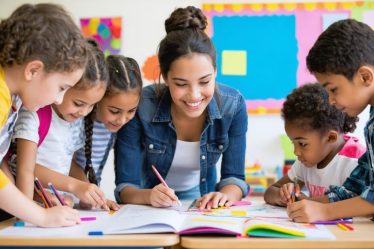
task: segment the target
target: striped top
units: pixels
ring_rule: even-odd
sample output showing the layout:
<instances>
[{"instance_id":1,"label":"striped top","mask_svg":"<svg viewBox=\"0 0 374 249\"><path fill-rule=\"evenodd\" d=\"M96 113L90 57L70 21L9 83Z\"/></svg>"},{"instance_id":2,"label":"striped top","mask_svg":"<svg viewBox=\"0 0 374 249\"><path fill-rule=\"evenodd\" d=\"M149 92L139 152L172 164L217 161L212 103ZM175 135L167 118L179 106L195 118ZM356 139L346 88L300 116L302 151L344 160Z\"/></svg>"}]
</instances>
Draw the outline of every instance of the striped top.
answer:
<instances>
[{"instance_id":1,"label":"striped top","mask_svg":"<svg viewBox=\"0 0 374 249\"><path fill-rule=\"evenodd\" d=\"M92 144L92 148L91 159L93 168L95 171L98 184L100 184L102 171L106 163L110 149L113 147L115 137L114 133L112 133L106 128L104 124L96 121L94 121L93 128ZM84 170L86 164L85 149L84 147L80 149L75 153L75 160L80 167Z\"/></svg>"}]
</instances>

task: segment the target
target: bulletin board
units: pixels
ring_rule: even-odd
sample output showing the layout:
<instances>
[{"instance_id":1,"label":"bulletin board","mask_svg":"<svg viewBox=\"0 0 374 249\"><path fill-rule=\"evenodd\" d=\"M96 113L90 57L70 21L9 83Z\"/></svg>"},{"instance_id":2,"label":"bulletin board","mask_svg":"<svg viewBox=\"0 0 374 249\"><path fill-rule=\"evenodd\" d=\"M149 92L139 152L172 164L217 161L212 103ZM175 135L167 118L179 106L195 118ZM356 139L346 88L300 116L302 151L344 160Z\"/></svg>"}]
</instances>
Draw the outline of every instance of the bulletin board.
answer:
<instances>
[{"instance_id":1,"label":"bulletin board","mask_svg":"<svg viewBox=\"0 0 374 249\"><path fill-rule=\"evenodd\" d=\"M305 61L309 50L320 34L324 30L332 23L341 19L352 18L366 23L374 28L374 1L356 1L354 2L343 2L273 3L263 4L259 3L247 4L203 4L202 8L208 19L208 27L207 32L212 39L217 51L217 81L231 86L239 90L245 96L247 109L250 114L264 114L279 113L285 98L294 88L300 85L316 81L314 77L308 72Z\"/></svg>"}]
</instances>

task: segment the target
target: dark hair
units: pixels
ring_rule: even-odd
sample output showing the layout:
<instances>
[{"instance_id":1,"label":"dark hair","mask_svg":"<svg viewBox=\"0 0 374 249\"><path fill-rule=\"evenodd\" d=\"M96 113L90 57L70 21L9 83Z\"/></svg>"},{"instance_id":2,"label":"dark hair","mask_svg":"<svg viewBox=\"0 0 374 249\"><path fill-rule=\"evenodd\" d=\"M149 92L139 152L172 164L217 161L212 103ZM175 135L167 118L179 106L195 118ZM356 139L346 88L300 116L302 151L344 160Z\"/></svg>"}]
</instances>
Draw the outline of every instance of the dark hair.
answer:
<instances>
[{"instance_id":1,"label":"dark hair","mask_svg":"<svg viewBox=\"0 0 374 249\"><path fill-rule=\"evenodd\" d=\"M21 65L32 60L39 60L43 62L45 72L71 72L79 68L84 68L87 58L87 45L81 32L67 12L60 6L53 4L24 4L16 9L7 19L3 19L0 24L0 64L3 66Z\"/></svg>"},{"instance_id":2,"label":"dark hair","mask_svg":"<svg viewBox=\"0 0 374 249\"><path fill-rule=\"evenodd\" d=\"M80 89L86 89L94 87L97 85L102 84L107 88L109 77L108 69L106 63L104 54L99 48L97 42L91 39L86 39L89 44L89 57L86 66L84 74L80 80L74 87ZM93 128L92 115L95 111L91 111L91 113L85 117L85 132L86 136L85 141L85 147L86 163L84 171L86 175L88 180L92 183L97 184L96 174L92 166L91 156L92 144L92 138Z\"/></svg>"},{"instance_id":3,"label":"dark hair","mask_svg":"<svg viewBox=\"0 0 374 249\"><path fill-rule=\"evenodd\" d=\"M139 95L141 94L142 86L143 85L141 75L140 69L138 63L132 58L127 57L120 55L109 55L106 60L106 64L108 68L109 74L109 83L106 91L105 96L111 96L116 94L120 92L125 92L133 90L139 91ZM86 136L85 145L85 153L86 161L85 172L88 180L92 183L97 184L96 174L93 169L91 160L92 150L93 122L92 116L91 114L85 117L85 132Z\"/></svg>"},{"instance_id":4,"label":"dark hair","mask_svg":"<svg viewBox=\"0 0 374 249\"><path fill-rule=\"evenodd\" d=\"M329 97L327 92L320 83L314 83L312 84L307 84L293 90L287 97L282 109L281 113L284 120L292 123L296 122L300 127L304 127L307 131L309 129L318 131L322 134L332 129L337 131L340 133L344 133L353 132L356 127L357 117L350 117L345 113L341 111L329 103Z\"/></svg>"},{"instance_id":5,"label":"dark hair","mask_svg":"<svg viewBox=\"0 0 374 249\"><path fill-rule=\"evenodd\" d=\"M352 80L354 75L361 66L366 65L374 66L374 30L366 24L352 19L347 19L334 23L325 30L318 38L316 42L311 49L306 59L308 68L311 73L328 73L344 75L348 80Z\"/></svg>"},{"instance_id":6,"label":"dark hair","mask_svg":"<svg viewBox=\"0 0 374 249\"><path fill-rule=\"evenodd\" d=\"M201 10L192 6L187 6L189 7L176 9L165 22L165 27L167 34L161 42L160 41L158 52L158 58L160 66L161 75L166 76L170 68L170 65L177 59L183 56L193 53L208 54L212 61L213 66L216 68L216 52L213 44L211 40L204 31L207 25L207 20Z\"/></svg>"}]
</instances>

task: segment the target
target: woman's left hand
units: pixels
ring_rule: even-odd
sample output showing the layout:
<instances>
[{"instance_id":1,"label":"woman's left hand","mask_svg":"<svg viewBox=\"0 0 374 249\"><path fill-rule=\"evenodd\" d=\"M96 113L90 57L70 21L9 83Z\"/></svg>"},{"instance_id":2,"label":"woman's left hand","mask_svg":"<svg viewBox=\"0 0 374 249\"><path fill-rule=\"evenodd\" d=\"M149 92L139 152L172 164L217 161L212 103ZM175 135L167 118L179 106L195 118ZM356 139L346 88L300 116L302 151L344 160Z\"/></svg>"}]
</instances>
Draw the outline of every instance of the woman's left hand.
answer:
<instances>
[{"instance_id":1,"label":"woman's left hand","mask_svg":"<svg viewBox=\"0 0 374 249\"><path fill-rule=\"evenodd\" d=\"M224 207L229 207L233 205L233 200L230 200L227 194L219 192L211 192L207 194L206 194L202 197L198 198L196 202L196 206L201 210L206 209L210 210L212 208L216 208L226 206Z\"/></svg>"}]
</instances>

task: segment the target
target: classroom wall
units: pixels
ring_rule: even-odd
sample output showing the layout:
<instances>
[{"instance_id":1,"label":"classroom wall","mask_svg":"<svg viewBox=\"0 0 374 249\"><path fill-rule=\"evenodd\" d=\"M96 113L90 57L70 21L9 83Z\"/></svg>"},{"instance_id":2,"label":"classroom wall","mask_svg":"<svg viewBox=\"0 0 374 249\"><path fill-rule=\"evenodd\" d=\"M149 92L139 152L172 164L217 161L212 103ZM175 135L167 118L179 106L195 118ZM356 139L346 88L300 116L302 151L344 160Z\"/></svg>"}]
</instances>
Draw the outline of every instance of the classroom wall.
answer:
<instances>
[{"instance_id":1,"label":"classroom wall","mask_svg":"<svg viewBox=\"0 0 374 249\"><path fill-rule=\"evenodd\" d=\"M184 7L188 5L200 6L204 3L247 3L281 2L278 0L209 0L104 0L92 0L88 1L78 0L51 0L47 2L62 4L70 13L79 25L79 18L86 17L104 17L121 16L123 21L122 26L122 46L121 53L134 58L142 65L151 52L156 53L158 44L165 34L164 27L164 21L176 7ZM273 115L249 115L249 120L247 138L247 158L248 164L252 164L258 159L265 169L272 170L275 166L283 164L283 153L280 144L279 136L284 133L283 122L279 115L271 114ZM111 153L103 174L103 180L101 185L108 197L113 199L114 180L113 165L113 153ZM0 0L0 18L4 18L10 15L15 8L24 3L37 3L46 1L31 0L27 1L19 0ZM363 128L368 116L368 109L361 116L355 135L364 141L363 132ZM317 2L313 0L306 0L302 1L294 0L283 0L282 2ZM331 3L335 0L327 0ZM349 1L347 0L341 0L340 2Z\"/></svg>"}]
</instances>

